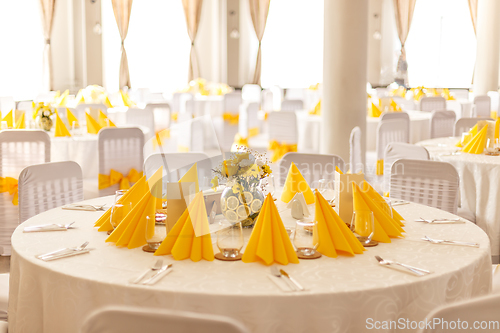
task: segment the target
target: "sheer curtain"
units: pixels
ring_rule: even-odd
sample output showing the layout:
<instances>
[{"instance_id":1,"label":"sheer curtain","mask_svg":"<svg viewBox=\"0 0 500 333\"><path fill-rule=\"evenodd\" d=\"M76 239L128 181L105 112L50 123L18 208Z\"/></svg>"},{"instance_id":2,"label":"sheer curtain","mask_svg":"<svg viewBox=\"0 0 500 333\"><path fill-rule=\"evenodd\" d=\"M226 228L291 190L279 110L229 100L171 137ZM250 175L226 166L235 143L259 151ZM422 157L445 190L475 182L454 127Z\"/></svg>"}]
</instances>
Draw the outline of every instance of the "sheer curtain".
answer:
<instances>
[{"instance_id":1,"label":"sheer curtain","mask_svg":"<svg viewBox=\"0 0 500 333\"><path fill-rule=\"evenodd\" d=\"M408 65L409 86L447 87L468 88L471 82L476 55L476 40L467 0L417 0L411 28L405 45Z\"/></svg>"},{"instance_id":2,"label":"sheer curtain","mask_svg":"<svg viewBox=\"0 0 500 333\"><path fill-rule=\"evenodd\" d=\"M187 28L183 8L182 1L150 0L146 1L134 1L133 8L126 40L127 54L130 76L134 88L148 88L153 92L171 92L187 84L187 69L189 64L190 40L185 32ZM102 1L102 24L104 79L104 86L109 92L117 91L120 60L120 38L110 1Z\"/></svg>"},{"instance_id":3,"label":"sheer curtain","mask_svg":"<svg viewBox=\"0 0 500 333\"><path fill-rule=\"evenodd\" d=\"M44 40L41 19L39 0L26 0L22 1L0 1L0 45L1 49L0 62L0 96L13 96L15 100L23 100L35 98L41 90L42 86L43 64Z\"/></svg>"},{"instance_id":4,"label":"sheer curtain","mask_svg":"<svg viewBox=\"0 0 500 333\"><path fill-rule=\"evenodd\" d=\"M273 85L278 85L285 88L291 88L306 87L322 81L323 59L323 0L271 0L265 32L262 43L262 62L261 80L263 88Z\"/></svg>"}]
</instances>

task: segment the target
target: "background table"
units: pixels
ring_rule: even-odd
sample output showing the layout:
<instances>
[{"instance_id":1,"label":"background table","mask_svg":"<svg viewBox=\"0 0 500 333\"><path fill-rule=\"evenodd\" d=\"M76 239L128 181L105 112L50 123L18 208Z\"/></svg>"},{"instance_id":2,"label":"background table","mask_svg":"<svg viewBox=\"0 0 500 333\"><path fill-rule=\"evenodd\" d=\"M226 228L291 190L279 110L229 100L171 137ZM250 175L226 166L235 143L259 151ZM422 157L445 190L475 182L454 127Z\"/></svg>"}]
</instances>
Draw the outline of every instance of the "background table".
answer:
<instances>
[{"instance_id":1,"label":"background table","mask_svg":"<svg viewBox=\"0 0 500 333\"><path fill-rule=\"evenodd\" d=\"M456 169L460 177L461 208L472 212L475 216L476 224L486 232L490 239L492 251L492 259L494 263L499 263L500 253L500 189L498 186L500 179L500 156L492 156L461 153L458 155L451 155L461 149L455 146L461 138L457 138L441 138L423 141L417 144L424 146L430 153L431 159L451 163Z\"/></svg>"},{"instance_id":2,"label":"background table","mask_svg":"<svg viewBox=\"0 0 500 333\"><path fill-rule=\"evenodd\" d=\"M55 209L36 216L19 226L13 235L9 311L9 333L37 332L66 333L77 332L86 316L91 312L103 306L116 304L174 309L229 316L241 321L253 332L365 332L367 319L382 320L395 320L402 318L421 321L434 307L447 303L486 294L491 290L491 262L489 240L483 231L473 224L432 225L414 222L414 218L452 217L452 214L415 204L409 204L397 207L402 215L407 218L406 239L393 239L393 243L370 248L364 254L353 257L341 255L337 258L323 257L317 260L301 260L300 264L290 264L285 269L300 281L309 291L298 293L282 292L268 277L270 269L261 263L189 261L174 261L171 256L163 256L164 263L173 262L173 271L154 286L130 285L128 281L153 264L157 258L139 248L131 250L105 243L106 233L99 233L92 226L101 213ZM89 247L97 248L89 254L50 262L39 261L33 256L63 247L80 245L85 241L90 241ZM434 271L430 276L418 277L380 266L373 255L397 260ZM64 232L23 234L22 227L48 222L57 223L75 221L77 229ZM438 238L473 241L481 244L480 248L437 245L419 240L423 235ZM285 203L276 201L285 225L294 225L295 221L285 209ZM93 203L111 202L111 197L89 200Z\"/></svg>"}]
</instances>

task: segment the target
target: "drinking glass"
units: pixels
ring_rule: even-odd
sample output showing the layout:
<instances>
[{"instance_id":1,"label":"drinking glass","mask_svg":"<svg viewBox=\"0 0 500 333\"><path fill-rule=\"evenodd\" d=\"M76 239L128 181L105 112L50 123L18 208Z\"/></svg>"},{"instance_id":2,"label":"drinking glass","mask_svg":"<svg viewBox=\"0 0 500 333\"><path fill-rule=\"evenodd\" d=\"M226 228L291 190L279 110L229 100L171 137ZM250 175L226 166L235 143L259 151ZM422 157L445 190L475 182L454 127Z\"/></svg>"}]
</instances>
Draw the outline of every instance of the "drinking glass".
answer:
<instances>
[{"instance_id":1,"label":"drinking glass","mask_svg":"<svg viewBox=\"0 0 500 333\"><path fill-rule=\"evenodd\" d=\"M371 242L374 232L374 217L372 211L362 210L355 210L353 214L351 222L351 231L356 234L359 241L364 245L368 244Z\"/></svg>"},{"instance_id":2,"label":"drinking glass","mask_svg":"<svg viewBox=\"0 0 500 333\"><path fill-rule=\"evenodd\" d=\"M118 227L118 226L132 209L132 205L129 201L128 203L121 204L123 203L116 203L111 207L110 222L114 230Z\"/></svg>"},{"instance_id":3,"label":"drinking glass","mask_svg":"<svg viewBox=\"0 0 500 333\"><path fill-rule=\"evenodd\" d=\"M146 240L150 249L157 250L167 235L166 225L163 221L157 220L155 215L151 216L145 216L146 230Z\"/></svg>"},{"instance_id":4,"label":"drinking glass","mask_svg":"<svg viewBox=\"0 0 500 333\"><path fill-rule=\"evenodd\" d=\"M244 243L244 241L241 222L231 223L228 221L224 222L221 222L221 229L217 233L217 246L222 254L226 258L234 258L239 255Z\"/></svg>"},{"instance_id":5,"label":"drinking glass","mask_svg":"<svg viewBox=\"0 0 500 333\"><path fill-rule=\"evenodd\" d=\"M296 227L293 241L296 248L298 252L305 256L310 256L314 255L319 244L319 241L317 235L317 222L315 221L306 222L300 221L296 221Z\"/></svg>"}]
</instances>

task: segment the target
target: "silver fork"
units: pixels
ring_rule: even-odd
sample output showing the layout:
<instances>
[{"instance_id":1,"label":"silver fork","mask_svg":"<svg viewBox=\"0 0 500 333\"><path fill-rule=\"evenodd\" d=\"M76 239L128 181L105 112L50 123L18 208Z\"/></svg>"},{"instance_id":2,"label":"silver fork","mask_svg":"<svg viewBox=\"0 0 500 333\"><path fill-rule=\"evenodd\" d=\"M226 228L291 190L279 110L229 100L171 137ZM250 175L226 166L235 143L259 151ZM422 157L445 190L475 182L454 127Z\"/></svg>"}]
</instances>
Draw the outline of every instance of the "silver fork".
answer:
<instances>
[{"instance_id":1,"label":"silver fork","mask_svg":"<svg viewBox=\"0 0 500 333\"><path fill-rule=\"evenodd\" d=\"M80 247L72 248L66 248L54 251L44 254L43 254L36 257L42 259L51 256L61 255L72 251L80 251L84 249L89 243L87 240L86 242L79 246Z\"/></svg>"},{"instance_id":2,"label":"silver fork","mask_svg":"<svg viewBox=\"0 0 500 333\"><path fill-rule=\"evenodd\" d=\"M40 225L25 227L23 230L24 232L35 231L46 228L51 228L49 227L54 226L60 228L70 229L71 227L75 222L70 223L65 225L63 224L52 224Z\"/></svg>"},{"instance_id":3,"label":"silver fork","mask_svg":"<svg viewBox=\"0 0 500 333\"><path fill-rule=\"evenodd\" d=\"M469 246L473 247L477 247L481 246L477 243L469 242L456 241L446 240L442 240L432 239L429 237L425 235L422 239L430 242L434 244L439 244L458 245Z\"/></svg>"},{"instance_id":4,"label":"silver fork","mask_svg":"<svg viewBox=\"0 0 500 333\"><path fill-rule=\"evenodd\" d=\"M147 270L137 278L130 283L136 284L140 282L149 272L153 272L161 269L162 267L163 261L162 259L158 259L151 268Z\"/></svg>"},{"instance_id":5,"label":"silver fork","mask_svg":"<svg viewBox=\"0 0 500 333\"><path fill-rule=\"evenodd\" d=\"M379 256L375 256L375 257L379 262L382 265L388 266L393 265L397 265L402 267L406 269L419 276L424 276L422 275L430 274L431 272L427 270L411 266L397 262L389 260L385 260L383 259Z\"/></svg>"},{"instance_id":6,"label":"silver fork","mask_svg":"<svg viewBox=\"0 0 500 333\"><path fill-rule=\"evenodd\" d=\"M286 283L292 291L296 291L297 290L296 288L288 278L284 278L277 266L271 266L271 274L286 281Z\"/></svg>"}]
</instances>

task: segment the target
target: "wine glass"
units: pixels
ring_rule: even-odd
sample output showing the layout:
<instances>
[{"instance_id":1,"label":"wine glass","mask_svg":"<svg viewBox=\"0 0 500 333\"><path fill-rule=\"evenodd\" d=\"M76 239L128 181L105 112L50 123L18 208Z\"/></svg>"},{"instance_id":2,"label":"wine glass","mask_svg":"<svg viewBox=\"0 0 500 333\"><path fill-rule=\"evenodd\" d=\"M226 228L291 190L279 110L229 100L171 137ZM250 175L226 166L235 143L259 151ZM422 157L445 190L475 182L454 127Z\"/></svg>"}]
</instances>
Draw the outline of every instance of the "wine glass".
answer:
<instances>
[{"instance_id":1,"label":"wine glass","mask_svg":"<svg viewBox=\"0 0 500 333\"><path fill-rule=\"evenodd\" d=\"M231 223L228 221L220 223L221 229L217 233L217 245L222 255L226 258L234 258L239 255L244 243L244 241L241 222Z\"/></svg>"},{"instance_id":2,"label":"wine glass","mask_svg":"<svg viewBox=\"0 0 500 333\"><path fill-rule=\"evenodd\" d=\"M368 245L371 241L374 234L374 219L373 212L366 210L355 210L353 214L351 222L351 231L356 234L359 241L364 245Z\"/></svg>"},{"instance_id":3,"label":"wine glass","mask_svg":"<svg viewBox=\"0 0 500 333\"><path fill-rule=\"evenodd\" d=\"M155 215L151 216L147 215L145 218L146 228L146 240L150 249L153 250L157 250L167 235L167 231L165 222L160 220L161 219L157 220Z\"/></svg>"},{"instance_id":4,"label":"wine glass","mask_svg":"<svg viewBox=\"0 0 500 333\"><path fill-rule=\"evenodd\" d=\"M298 252L304 256L312 256L314 255L319 244L319 241L317 235L317 221L311 221L307 222L301 221L296 221L296 227L293 239L296 248Z\"/></svg>"},{"instance_id":5,"label":"wine glass","mask_svg":"<svg viewBox=\"0 0 500 333\"><path fill-rule=\"evenodd\" d=\"M132 204L133 203L130 202L126 203L116 203L111 207L110 222L114 230L118 227L118 226L128 214L132 209Z\"/></svg>"}]
</instances>

